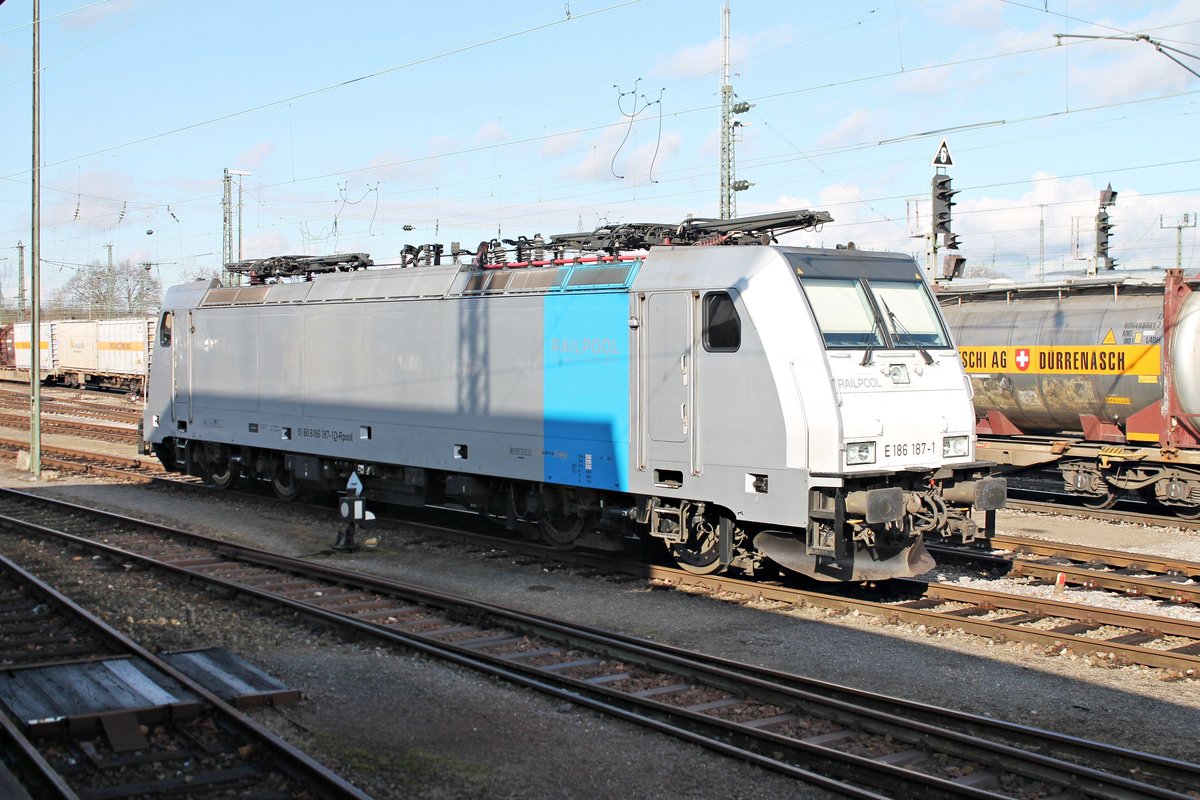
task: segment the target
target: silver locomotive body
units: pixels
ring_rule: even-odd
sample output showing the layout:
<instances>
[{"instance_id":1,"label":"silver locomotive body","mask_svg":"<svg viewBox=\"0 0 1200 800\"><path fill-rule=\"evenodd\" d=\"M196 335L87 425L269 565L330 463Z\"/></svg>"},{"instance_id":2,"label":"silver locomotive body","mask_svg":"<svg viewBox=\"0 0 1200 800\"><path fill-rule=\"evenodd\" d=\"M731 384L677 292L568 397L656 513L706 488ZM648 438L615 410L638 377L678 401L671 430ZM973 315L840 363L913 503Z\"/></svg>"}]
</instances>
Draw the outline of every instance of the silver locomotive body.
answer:
<instances>
[{"instance_id":1,"label":"silver locomotive body","mask_svg":"<svg viewBox=\"0 0 1200 800\"><path fill-rule=\"evenodd\" d=\"M318 276L311 281L226 288L200 283L169 289L156 341L144 429L146 442L169 468L199 474L220 487L240 476L269 479L285 497L305 486L337 487L356 472L373 498L408 504L451 504L478 510L510 526L529 525L561 547L634 532L661 540L680 566L699 573L732 567L752 574L766 559L825 580L860 580L912 574L933 566L920 541L926 531L972 538L985 535L969 516L973 507L987 512L988 527L1004 497L1004 484L974 460L971 408L964 374L917 267L904 256L763 246L659 246L634 255L514 262L434 265ZM829 345L854 327L813 305L817 296L865 315L852 339ZM887 297L910 322L907 341L876 307L875 297Z\"/></svg>"}]
</instances>

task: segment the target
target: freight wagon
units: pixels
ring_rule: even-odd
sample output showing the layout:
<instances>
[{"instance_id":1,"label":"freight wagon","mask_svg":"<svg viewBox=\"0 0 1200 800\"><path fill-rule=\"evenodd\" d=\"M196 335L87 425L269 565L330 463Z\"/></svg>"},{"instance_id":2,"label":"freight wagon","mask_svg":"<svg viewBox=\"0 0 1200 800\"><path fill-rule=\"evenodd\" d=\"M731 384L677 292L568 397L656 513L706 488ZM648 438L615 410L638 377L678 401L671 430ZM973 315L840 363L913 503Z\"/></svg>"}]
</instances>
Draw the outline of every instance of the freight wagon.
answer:
<instances>
[{"instance_id":1,"label":"freight wagon","mask_svg":"<svg viewBox=\"0 0 1200 800\"><path fill-rule=\"evenodd\" d=\"M1136 494L1187 518L1200 517L1200 291L1200 277L1185 277L1179 270L1168 270L1161 279L1099 278L1047 284L976 288L942 287L938 299L958 342L962 364L973 384L980 457L998 462L1006 472L1034 477L1054 475L1056 487L1094 507L1109 507L1124 495Z\"/></svg>"},{"instance_id":2,"label":"freight wagon","mask_svg":"<svg viewBox=\"0 0 1200 800\"><path fill-rule=\"evenodd\" d=\"M70 320L42 322L39 327L40 376L43 383L87 388L113 388L142 393L148 368L150 338L153 334L154 317L132 318L104 320ZM31 365L31 323L17 323L0 326L0 379L28 382Z\"/></svg>"}]
</instances>

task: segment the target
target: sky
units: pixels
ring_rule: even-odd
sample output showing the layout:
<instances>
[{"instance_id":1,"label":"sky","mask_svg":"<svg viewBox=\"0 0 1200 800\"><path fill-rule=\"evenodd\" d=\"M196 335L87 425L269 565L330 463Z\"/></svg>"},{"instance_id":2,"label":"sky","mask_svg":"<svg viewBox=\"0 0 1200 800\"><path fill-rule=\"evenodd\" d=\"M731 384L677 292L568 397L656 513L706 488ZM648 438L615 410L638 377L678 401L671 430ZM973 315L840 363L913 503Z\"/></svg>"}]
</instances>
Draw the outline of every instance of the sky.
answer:
<instances>
[{"instance_id":1,"label":"sky","mask_svg":"<svg viewBox=\"0 0 1200 800\"><path fill-rule=\"evenodd\" d=\"M618 222L669 222L719 215L722 0L464 0L429 4L410 0L40 0L41 276L47 298L81 266L108 259L149 265L167 286L221 267L223 170L234 170L233 203L241 192L241 256L367 252L378 264L394 261L405 244L458 242L471 251L484 239L570 232ZM1018 281L1086 270L1093 249L1099 192L1109 183L1117 193L1111 251L1120 271L1172 267L1200 271L1195 222L1200 205L1200 156L1195 147L1200 94L1200 7L1192 0L1132 3L1104 0L730 0L732 91L753 107L737 117L736 176L753 184L735 196L739 216L795 208L826 210L835 218L819 231L786 236L785 243L826 246L853 241L861 248L909 253L925 264L933 157L944 138L952 155L953 229L973 270ZM32 87L32 0L0 0L0 290L8 301L16 295L18 243L31 241Z\"/></svg>"}]
</instances>

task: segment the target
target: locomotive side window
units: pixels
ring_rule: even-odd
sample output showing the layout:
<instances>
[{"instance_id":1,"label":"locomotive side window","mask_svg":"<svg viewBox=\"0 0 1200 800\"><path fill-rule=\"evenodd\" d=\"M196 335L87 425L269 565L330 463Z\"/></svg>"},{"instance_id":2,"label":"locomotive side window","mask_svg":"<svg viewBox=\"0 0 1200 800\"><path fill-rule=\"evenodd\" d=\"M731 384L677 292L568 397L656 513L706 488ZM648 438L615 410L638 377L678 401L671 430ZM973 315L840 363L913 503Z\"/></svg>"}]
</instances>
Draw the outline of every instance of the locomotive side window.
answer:
<instances>
[{"instance_id":1,"label":"locomotive side window","mask_svg":"<svg viewBox=\"0 0 1200 800\"><path fill-rule=\"evenodd\" d=\"M740 318L730 295L725 292L712 292L705 296L703 306L703 342L706 350L713 352L736 352L740 346Z\"/></svg>"},{"instance_id":2,"label":"locomotive side window","mask_svg":"<svg viewBox=\"0 0 1200 800\"><path fill-rule=\"evenodd\" d=\"M801 278L801 283L822 334L826 348L841 348L886 347L881 328L863 283L856 279Z\"/></svg>"},{"instance_id":3,"label":"locomotive side window","mask_svg":"<svg viewBox=\"0 0 1200 800\"><path fill-rule=\"evenodd\" d=\"M173 312L164 312L160 320L159 329L159 344L164 347L170 347L172 339L173 317Z\"/></svg>"}]
</instances>

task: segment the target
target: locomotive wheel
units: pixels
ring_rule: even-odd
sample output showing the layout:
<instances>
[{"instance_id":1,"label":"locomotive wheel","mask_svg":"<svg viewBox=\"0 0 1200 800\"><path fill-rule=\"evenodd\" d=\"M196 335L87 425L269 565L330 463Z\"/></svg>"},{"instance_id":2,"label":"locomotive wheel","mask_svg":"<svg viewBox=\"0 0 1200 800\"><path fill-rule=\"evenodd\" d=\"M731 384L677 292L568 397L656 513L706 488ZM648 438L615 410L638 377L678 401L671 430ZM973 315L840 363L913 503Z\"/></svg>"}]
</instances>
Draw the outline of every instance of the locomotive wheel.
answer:
<instances>
[{"instance_id":1,"label":"locomotive wheel","mask_svg":"<svg viewBox=\"0 0 1200 800\"><path fill-rule=\"evenodd\" d=\"M229 489L235 482L238 475L238 470L227 460L223 465L215 469L211 468L207 471L204 479L207 484L217 490L223 491Z\"/></svg>"},{"instance_id":2,"label":"locomotive wheel","mask_svg":"<svg viewBox=\"0 0 1200 800\"><path fill-rule=\"evenodd\" d=\"M584 528L585 518L583 514L566 510L566 497L562 492L544 488L541 492L541 502L543 509L539 525L542 538L554 547L565 550L573 548L576 540Z\"/></svg>"},{"instance_id":3,"label":"locomotive wheel","mask_svg":"<svg viewBox=\"0 0 1200 800\"><path fill-rule=\"evenodd\" d=\"M555 547L566 550L574 547L576 540L583 529L585 520L581 515L554 519L545 518L541 520L540 527L542 538Z\"/></svg>"},{"instance_id":4,"label":"locomotive wheel","mask_svg":"<svg viewBox=\"0 0 1200 800\"><path fill-rule=\"evenodd\" d=\"M297 498L301 491L299 483L292 472L281 470L272 478L272 485L276 495L282 501L289 502Z\"/></svg>"},{"instance_id":5,"label":"locomotive wheel","mask_svg":"<svg viewBox=\"0 0 1200 800\"><path fill-rule=\"evenodd\" d=\"M724 568L721 559L721 531L728 526L729 534L732 535L732 523L713 510L691 514L685 514L688 529L686 541L670 545L670 552L676 563L683 570L693 574L704 575L716 572Z\"/></svg>"},{"instance_id":6,"label":"locomotive wheel","mask_svg":"<svg viewBox=\"0 0 1200 800\"><path fill-rule=\"evenodd\" d=\"M718 538L715 534L700 542L690 541L686 543L670 545L670 552L677 565L686 572L699 575L704 575L716 572L721 566L719 558Z\"/></svg>"}]
</instances>

